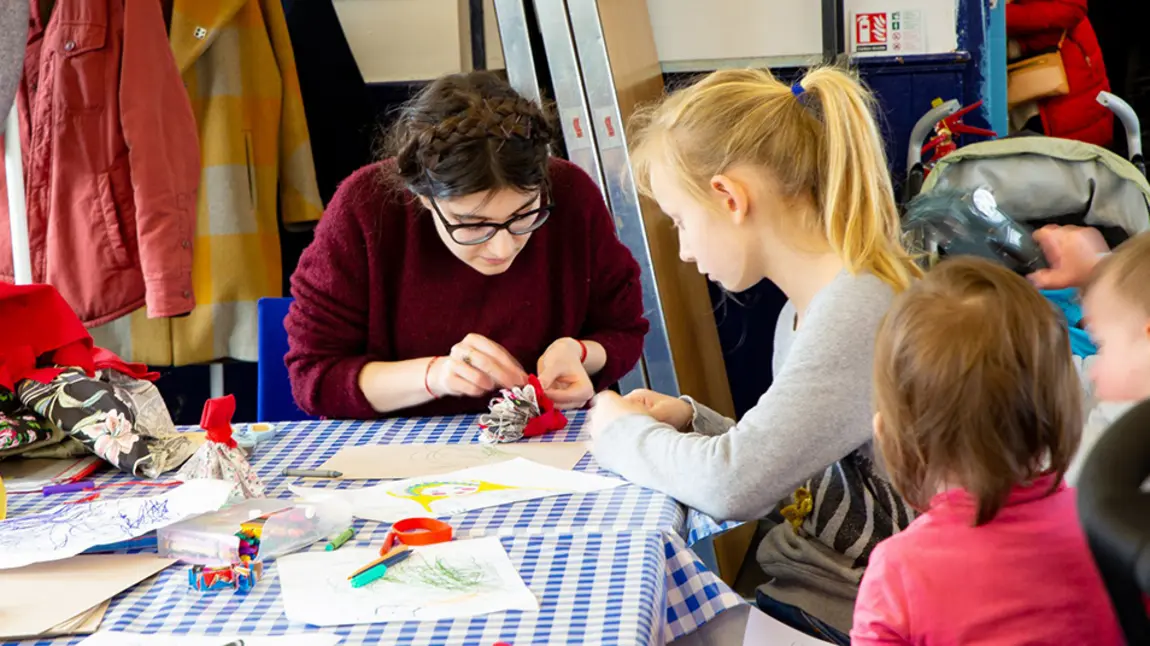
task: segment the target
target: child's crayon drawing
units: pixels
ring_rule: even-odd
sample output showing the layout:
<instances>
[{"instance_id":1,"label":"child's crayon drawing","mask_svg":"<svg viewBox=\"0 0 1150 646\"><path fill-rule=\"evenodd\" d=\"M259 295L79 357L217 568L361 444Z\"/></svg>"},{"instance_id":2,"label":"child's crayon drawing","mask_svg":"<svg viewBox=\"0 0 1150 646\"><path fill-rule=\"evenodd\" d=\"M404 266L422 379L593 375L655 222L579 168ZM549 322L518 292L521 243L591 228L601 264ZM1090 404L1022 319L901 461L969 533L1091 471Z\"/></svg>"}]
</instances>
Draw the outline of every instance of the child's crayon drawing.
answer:
<instances>
[{"instance_id":1,"label":"child's crayon drawing","mask_svg":"<svg viewBox=\"0 0 1150 646\"><path fill-rule=\"evenodd\" d=\"M400 620L428 620L474 616L505 610L538 610L538 602L526 587L497 537L457 541L415 548L413 557L396 565L381 578L361 588L352 588L347 574L377 554L371 549L352 549L333 552L310 552L281 557L278 566L286 616L291 620L319 626L330 626Z\"/></svg>"}]
</instances>

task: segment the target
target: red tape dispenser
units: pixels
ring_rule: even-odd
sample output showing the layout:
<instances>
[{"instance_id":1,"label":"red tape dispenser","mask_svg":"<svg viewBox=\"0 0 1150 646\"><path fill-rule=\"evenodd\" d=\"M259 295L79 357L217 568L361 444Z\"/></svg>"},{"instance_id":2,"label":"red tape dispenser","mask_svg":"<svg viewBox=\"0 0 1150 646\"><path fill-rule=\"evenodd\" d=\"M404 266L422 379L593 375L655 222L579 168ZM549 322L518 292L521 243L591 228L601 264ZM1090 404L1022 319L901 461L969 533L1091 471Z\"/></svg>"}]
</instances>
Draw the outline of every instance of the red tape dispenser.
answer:
<instances>
[{"instance_id":1,"label":"red tape dispenser","mask_svg":"<svg viewBox=\"0 0 1150 646\"><path fill-rule=\"evenodd\" d=\"M394 522L380 550L381 556L385 555L398 545L421 546L452 541L453 533L453 528L447 523L432 518L408 518Z\"/></svg>"}]
</instances>

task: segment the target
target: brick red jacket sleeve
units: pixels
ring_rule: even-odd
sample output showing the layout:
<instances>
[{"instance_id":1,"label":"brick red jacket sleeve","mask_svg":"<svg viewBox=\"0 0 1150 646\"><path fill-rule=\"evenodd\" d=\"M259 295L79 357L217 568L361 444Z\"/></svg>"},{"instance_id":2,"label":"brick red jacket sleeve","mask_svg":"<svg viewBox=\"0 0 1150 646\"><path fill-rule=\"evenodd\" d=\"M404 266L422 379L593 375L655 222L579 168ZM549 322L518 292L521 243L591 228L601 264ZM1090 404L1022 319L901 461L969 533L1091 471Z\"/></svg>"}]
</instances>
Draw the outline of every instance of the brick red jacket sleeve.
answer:
<instances>
[{"instance_id":1,"label":"brick red jacket sleeve","mask_svg":"<svg viewBox=\"0 0 1150 646\"><path fill-rule=\"evenodd\" d=\"M593 380L598 391L614 384L634 367L641 357L644 338L650 326L644 315L639 266L629 250L617 237L613 219L592 180L582 173L578 173L578 182L587 184L579 187L579 195L585 195L590 212L591 256L591 283L587 317L582 328L581 339L596 341L605 348L607 360L603 368Z\"/></svg>"},{"instance_id":2,"label":"brick red jacket sleeve","mask_svg":"<svg viewBox=\"0 0 1150 646\"><path fill-rule=\"evenodd\" d=\"M374 175L365 178L362 170L341 184L316 229L314 241L303 253L291 281L291 291L295 299L285 321L290 350L285 358L297 406L309 414L334 418L370 419L378 416L358 386L358 374L371 359L367 354L367 338L369 287L366 237L357 212L366 199L355 194L364 179L375 182Z\"/></svg>"},{"instance_id":3,"label":"brick red jacket sleeve","mask_svg":"<svg viewBox=\"0 0 1150 646\"><path fill-rule=\"evenodd\" d=\"M1006 28L1008 37L1025 36L1041 32L1070 30L1088 15L1085 0L1043 0L1029 2L1024 4L1012 3L1006 5Z\"/></svg>"},{"instance_id":4,"label":"brick red jacket sleeve","mask_svg":"<svg viewBox=\"0 0 1150 646\"><path fill-rule=\"evenodd\" d=\"M190 312L195 305L191 275L193 239L196 221L196 198L201 172L197 125L170 46L160 4L152 0L125 0L124 33L119 93L121 126L128 149L136 211L136 227L141 267L145 283L147 314L152 318L176 316Z\"/></svg>"},{"instance_id":5,"label":"brick red jacket sleeve","mask_svg":"<svg viewBox=\"0 0 1150 646\"><path fill-rule=\"evenodd\" d=\"M136 208L136 231L140 257L140 268L144 273L145 301L148 316L155 318L189 313L196 304L192 288L192 239L196 230L196 193L200 184L200 142L194 115L170 45L159 1L127 0L124 4L124 47L120 79L120 120L128 150Z\"/></svg>"}]
</instances>

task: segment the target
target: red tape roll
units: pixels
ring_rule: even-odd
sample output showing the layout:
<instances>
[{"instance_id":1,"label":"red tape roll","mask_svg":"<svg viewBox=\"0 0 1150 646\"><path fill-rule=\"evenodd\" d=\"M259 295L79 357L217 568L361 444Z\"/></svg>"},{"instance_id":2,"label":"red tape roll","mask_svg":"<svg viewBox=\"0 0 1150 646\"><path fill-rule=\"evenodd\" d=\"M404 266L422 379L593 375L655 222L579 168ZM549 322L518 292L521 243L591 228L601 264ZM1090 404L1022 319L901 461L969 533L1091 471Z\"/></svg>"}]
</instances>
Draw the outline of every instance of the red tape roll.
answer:
<instances>
[{"instance_id":1,"label":"red tape roll","mask_svg":"<svg viewBox=\"0 0 1150 646\"><path fill-rule=\"evenodd\" d=\"M381 556L386 554L398 543L413 546L420 546L446 542L452 540L453 530L449 524L435 519L427 518L409 518L394 522L380 551Z\"/></svg>"}]
</instances>

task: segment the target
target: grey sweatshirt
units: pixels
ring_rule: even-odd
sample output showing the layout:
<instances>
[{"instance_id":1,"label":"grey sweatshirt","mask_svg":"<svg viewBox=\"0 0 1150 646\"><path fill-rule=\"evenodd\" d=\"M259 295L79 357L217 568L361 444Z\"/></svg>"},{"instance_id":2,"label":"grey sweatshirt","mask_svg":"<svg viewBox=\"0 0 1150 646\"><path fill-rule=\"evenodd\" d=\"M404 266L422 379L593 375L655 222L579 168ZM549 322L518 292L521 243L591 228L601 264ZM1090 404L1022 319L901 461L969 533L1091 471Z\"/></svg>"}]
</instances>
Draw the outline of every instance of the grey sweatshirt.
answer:
<instances>
[{"instance_id":1,"label":"grey sweatshirt","mask_svg":"<svg viewBox=\"0 0 1150 646\"><path fill-rule=\"evenodd\" d=\"M772 386L738 424L697 403L692 432L681 433L644 415L627 416L606 429L594 444L593 453L601 465L640 485L665 492L680 501L720 520L756 520L789 502L794 491L801 486L812 492L814 509L797 533L787 522L773 528L759 547L758 559L772 580L764 592L781 601L795 605L843 630L848 630L861 571L874 544L908 524L913 514L896 495L872 460L872 375L875 334L894 294L891 288L875 276L841 274L814 297L797 332L793 305L784 306L776 328Z\"/></svg>"}]
</instances>

